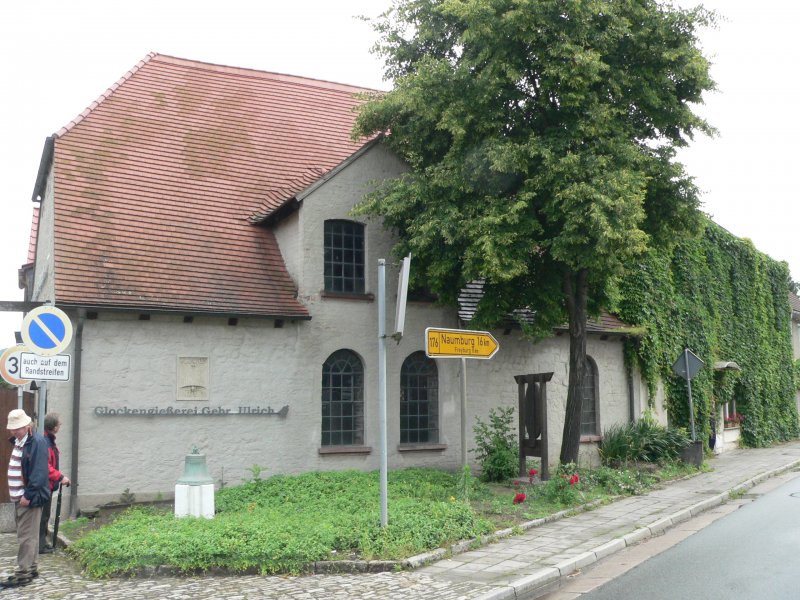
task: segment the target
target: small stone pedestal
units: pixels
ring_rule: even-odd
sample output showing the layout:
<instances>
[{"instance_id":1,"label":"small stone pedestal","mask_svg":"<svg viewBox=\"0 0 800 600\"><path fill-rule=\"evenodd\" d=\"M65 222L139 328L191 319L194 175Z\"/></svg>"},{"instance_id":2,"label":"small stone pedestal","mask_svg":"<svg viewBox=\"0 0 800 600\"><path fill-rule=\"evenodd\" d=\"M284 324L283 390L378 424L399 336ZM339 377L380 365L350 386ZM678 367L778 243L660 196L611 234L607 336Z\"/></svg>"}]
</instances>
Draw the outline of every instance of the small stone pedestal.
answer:
<instances>
[{"instance_id":1,"label":"small stone pedestal","mask_svg":"<svg viewBox=\"0 0 800 600\"><path fill-rule=\"evenodd\" d=\"M214 488L213 481L208 472L204 454L200 454L195 447L191 454L186 455L184 473L178 480L175 487L175 517L192 516L196 517L213 518L215 510L214 501Z\"/></svg>"},{"instance_id":2,"label":"small stone pedestal","mask_svg":"<svg viewBox=\"0 0 800 600\"><path fill-rule=\"evenodd\" d=\"M684 462L699 467L703 464L704 454L703 441L694 441L689 443L689 445L682 449L680 453L680 459Z\"/></svg>"}]
</instances>

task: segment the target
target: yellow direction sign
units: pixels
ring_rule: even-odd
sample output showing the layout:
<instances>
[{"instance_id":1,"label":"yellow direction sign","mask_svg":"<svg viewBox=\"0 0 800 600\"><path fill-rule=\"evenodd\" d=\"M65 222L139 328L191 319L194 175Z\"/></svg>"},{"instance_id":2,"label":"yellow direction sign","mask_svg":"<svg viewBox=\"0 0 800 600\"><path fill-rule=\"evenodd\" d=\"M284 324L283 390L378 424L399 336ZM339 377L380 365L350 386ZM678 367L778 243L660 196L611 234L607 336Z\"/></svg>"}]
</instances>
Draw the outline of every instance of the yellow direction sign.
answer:
<instances>
[{"instance_id":1,"label":"yellow direction sign","mask_svg":"<svg viewBox=\"0 0 800 600\"><path fill-rule=\"evenodd\" d=\"M458 358L491 359L499 349L499 343L489 332L432 328L426 328L426 355L435 358Z\"/></svg>"}]
</instances>

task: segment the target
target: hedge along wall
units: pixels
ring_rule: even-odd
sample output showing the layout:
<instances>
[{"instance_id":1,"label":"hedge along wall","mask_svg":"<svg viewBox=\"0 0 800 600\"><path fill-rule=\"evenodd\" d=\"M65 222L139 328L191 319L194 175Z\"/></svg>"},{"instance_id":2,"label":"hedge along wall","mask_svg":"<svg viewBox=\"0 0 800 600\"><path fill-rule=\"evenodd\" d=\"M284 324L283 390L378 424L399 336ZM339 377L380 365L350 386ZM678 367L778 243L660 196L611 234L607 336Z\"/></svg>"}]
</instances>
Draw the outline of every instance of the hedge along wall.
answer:
<instances>
[{"instance_id":1,"label":"hedge along wall","mask_svg":"<svg viewBox=\"0 0 800 600\"><path fill-rule=\"evenodd\" d=\"M667 410L671 424L690 428L687 385L670 367L687 346L706 363L692 382L697 439L708 443L711 416L716 417L720 405L735 398L737 412L743 415L742 438L747 446L761 446L798 437L798 427L791 341L791 310L788 302L789 274L786 264L777 262L757 251L750 241L739 239L706 218L702 235L679 244L671 253L653 252L645 256L638 268L622 281L618 313L623 320L633 325L643 326L647 333L639 339L630 341L626 350L627 359L637 364L648 385L651 404L654 399L659 380L664 382ZM714 372L713 363L724 360L737 362L742 372Z\"/></svg>"}]
</instances>

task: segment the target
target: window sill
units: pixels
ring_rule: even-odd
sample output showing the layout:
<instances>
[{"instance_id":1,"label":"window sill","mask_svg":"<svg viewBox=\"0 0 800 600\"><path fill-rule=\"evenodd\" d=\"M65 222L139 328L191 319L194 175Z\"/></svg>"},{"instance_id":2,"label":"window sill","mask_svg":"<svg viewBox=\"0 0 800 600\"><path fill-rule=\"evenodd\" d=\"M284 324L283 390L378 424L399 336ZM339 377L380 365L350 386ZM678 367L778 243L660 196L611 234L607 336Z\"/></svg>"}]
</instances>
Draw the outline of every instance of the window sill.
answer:
<instances>
[{"instance_id":1,"label":"window sill","mask_svg":"<svg viewBox=\"0 0 800 600\"><path fill-rule=\"evenodd\" d=\"M353 454L368 454L372 452L372 448L368 446L323 446L325 447L320 447L318 451L320 455L330 455Z\"/></svg>"},{"instance_id":2,"label":"window sill","mask_svg":"<svg viewBox=\"0 0 800 600\"><path fill-rule=\"evenodd\" d=\"M447 444L431 443L420 443L418 444L399 444L397 448L398 452L411 452L434 451L443 451L447 449Z\"/></svg>"},{"instance_id":3,"label":"window sill","mask_svg":"<svg viewBox=\"0 0 800 600\"><path fill-rule=\"evenodd\" d=\"M582 435L580 438L580 443L594 443L602 441L602 436L598 435Z\"/></svg>"},{"instance_id":4,"label":"window sill","mask_svg":"<svg viewBox=\"0 0 800 600\"><path fill-rule=\"evenodd\" d=\"M321 291L320 296L327 299L341 299L345 300L368 301L370 302L374 301L374 294L370 293L357 293L343 292L325 291Z\"/></svg>"}]
</instances>

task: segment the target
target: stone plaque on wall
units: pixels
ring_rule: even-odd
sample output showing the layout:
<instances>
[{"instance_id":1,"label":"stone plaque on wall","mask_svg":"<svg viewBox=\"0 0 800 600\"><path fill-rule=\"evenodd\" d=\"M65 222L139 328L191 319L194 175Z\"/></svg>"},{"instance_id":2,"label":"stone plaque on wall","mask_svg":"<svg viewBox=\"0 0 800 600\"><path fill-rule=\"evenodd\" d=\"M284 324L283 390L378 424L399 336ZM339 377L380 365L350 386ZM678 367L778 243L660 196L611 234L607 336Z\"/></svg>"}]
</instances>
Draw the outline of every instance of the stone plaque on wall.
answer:
<instances>
[{"instance_id":1,"label":"stone plaque on wall","mask_svg":"<svg viewBox=\"0 0 800 600\"><path fill-rule=\"evenodd\" d=\"M209 401L209 357L178 357L177 370L177 401Z\"/></svg>"}]
</instances>

